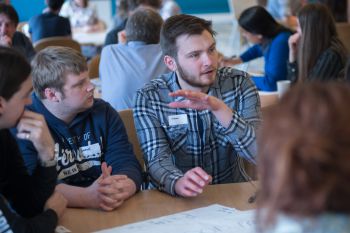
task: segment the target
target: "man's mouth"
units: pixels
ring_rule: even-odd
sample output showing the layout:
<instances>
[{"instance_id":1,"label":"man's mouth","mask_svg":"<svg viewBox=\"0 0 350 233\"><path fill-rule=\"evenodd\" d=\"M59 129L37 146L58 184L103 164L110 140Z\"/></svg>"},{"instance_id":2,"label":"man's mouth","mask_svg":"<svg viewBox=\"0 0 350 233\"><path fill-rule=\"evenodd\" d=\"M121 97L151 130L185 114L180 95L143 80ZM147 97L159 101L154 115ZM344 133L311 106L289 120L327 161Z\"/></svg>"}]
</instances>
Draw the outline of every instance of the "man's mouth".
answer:
<instances>
[{"instance_id":1,"label":"man's mouth","mask_svg":"<svg viewBox=\"0 0 350 233\"><path fill-rule=\"evenodd\" d=\"M201 73L203 75L211 74L216 70L214 69L210 69L208 70L207 70Z\"/></svg>"}]
</instances>

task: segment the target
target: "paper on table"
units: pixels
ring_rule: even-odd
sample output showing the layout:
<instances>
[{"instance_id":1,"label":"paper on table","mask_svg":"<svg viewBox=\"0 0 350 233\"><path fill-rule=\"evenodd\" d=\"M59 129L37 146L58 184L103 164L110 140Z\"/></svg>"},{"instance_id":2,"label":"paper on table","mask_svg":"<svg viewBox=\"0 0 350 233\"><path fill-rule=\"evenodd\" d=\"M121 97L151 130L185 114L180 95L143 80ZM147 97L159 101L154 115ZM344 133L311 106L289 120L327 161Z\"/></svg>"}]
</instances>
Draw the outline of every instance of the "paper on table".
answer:
<instances>
[{"instance_id":1,"label":"paper on table","mask_svg":"<svg viewBox=\"0 0 350 233\"><path fill-rule=\"evenodd\" d=\"M216 233L214 232L227 233L237 232L244 233L251 233L255 232L255 210L241 211L231 208L216 204L205 207L170 215L135 223L100 231L96 233L110 233L114 232L123 233L150 233L148 232L157 233L180 233L178 232L187 233Z\"/></svg>"}]
</instances>

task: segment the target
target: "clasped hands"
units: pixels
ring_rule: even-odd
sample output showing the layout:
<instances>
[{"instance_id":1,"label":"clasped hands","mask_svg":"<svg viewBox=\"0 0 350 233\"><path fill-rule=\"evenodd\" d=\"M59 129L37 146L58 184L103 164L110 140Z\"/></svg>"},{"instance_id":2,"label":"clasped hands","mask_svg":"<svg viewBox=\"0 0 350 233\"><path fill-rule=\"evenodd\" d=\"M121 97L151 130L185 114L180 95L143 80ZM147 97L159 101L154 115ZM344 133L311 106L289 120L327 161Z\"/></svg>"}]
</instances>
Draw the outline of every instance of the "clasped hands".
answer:
<instances>
[{"instance_id":1,"label":"clasped hands","mask_svg":"<svg viewBox=\"0 0 350 233\"><path fill-rule=\"evenodd\" d=\"M106 162L103 162L101 166L102 173L100 177L91 185L87 188L92 195L93 203L91 203L93 208L100 208L106 211L111 211L123 204L123 202L131 196L136 192L136 186L134 182L129 178L125 175L111 175L112 170L112 166L107 166Z\"/></svg>"}]
</instances>

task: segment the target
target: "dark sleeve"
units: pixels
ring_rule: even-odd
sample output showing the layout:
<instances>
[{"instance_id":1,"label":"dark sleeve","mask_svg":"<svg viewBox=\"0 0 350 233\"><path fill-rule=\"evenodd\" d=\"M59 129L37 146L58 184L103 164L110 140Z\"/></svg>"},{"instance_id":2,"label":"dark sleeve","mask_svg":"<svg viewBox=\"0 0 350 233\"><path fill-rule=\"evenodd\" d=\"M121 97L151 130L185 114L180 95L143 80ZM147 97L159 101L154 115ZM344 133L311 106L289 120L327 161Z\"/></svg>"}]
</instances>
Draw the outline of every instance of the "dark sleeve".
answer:
<instances>
[{"instance_id":1,"label":"dark sleeve","mask_svg":"<svg viewBox=\"0 0 350 233\"><path fill-rule=\"evenodd\" d=\"M58 218L56 214L53 210L49 209L38 215L34 217L29 219L23 218L12 212L9 208L5 200L0 195L0 220L1 218L0 224L0 228L1 232L7 232L10 230L15 233L49 233L54 232L55 228L57 224Z\"/></svg>"},{"instance_id":2,"label":"dark sleeve","mask_svg":"<svg viewBox=\"0 0 350 233\"><path fill-rule=\"evenodd\" d=\"M71 25L69 19L68 18L64 18L66 26L65 26L67 34L68 35L72 35L71 29Z\"/></svg>"},{"instance_id":3,"label":"dark sleeve","mask_svg":"<svg viewBox=\"0 0 350 233\"><path fill-rule=\"evenodd\" d=\"M295 62L289 63L291 62L287 62L287 79L291 81L293 83L295 83L297 81L298 71L297 63Z\"/></svg>"},{"instance_id":4,"label":"dark sleeve","mask_svg":"<svg viewBox=\"0 0 350 233\"><path fill-rule=\"evenodd\" d=\"M8 181L3 193L6 199L10 201L12 207L23 217L32 217L42 212L44 205L53 192L56 184L57 175L55 166L46 168L39 166L35 169L32 176L29 175L19 151L15 140L9 132L7 132L7 142L6 144L8 149L7 153L8 155L6 164Z\"/></svg>"},{"instance_id":5,"label":"dark sleeve","mask_svg":"<svg viewBox=\"0 0 350 233\"><path fill-rule=\"evenodd\" d=\"M30 61L31 61L35 55L36 53L31 42L28 37L24 35L23 39L24 41L24 43L25 55L29 62Z\"/></svg>"},{"instance_id":6,"label":"dark sleeve","mask_svg":"<svg viewBox=\"0 0 350 233\"><path fill-rule=\"evenodd\" d=\"M106 147L104 153L104 158L108 165L112 166L112 173L115 174L127 175L131 179L133 180L138 191L141 186L142 182L142 170L140 165L135 155L134 155L132 146L128 139L128 137L123 123L118 113L108 104L106 112L107 112L106 120L107 118L106 126L108 127Z\"/></svg>"},{"instance_id":7,"label":"dark sleeve","mask_svg":"<svg viewBox=\"0 0 350 233\"><path fill-rule=\"evenodd\" d=\"M120 32L115 29L114 29L112 30L108 33L107 33L104 45L105 46L113 44L117 44L118 42L118 32Z\"/></svg>"},{"instance_id":8,"label":"dark sleeve","mask_svg":"<svg viewBox=\"0 0 350 233\"><path fill-rule=\"evenodd\" d=\"M12 128L10 131L13 137L15 138L22 157L26 168L29 174L32 175L38 166L38 155L36 150L32 142L28 140L25 140L16 138L17 130L16 128Z\"/></svg>"},{"instance_id":9,"label":"dark sleeve","mask_svg":"<svg viewBox=\"0 0 350 233\"><path fill-rule=\"evenodd\" d=\"M317 61L315 65L311 70L309 76L310 80L317 80L322 81L335 80L339 78L339 74L344 70L345 63L342 59L341 55L332 49L328 49L323 53L322 53L320 57Z\"/></svg>"}]
</instances>

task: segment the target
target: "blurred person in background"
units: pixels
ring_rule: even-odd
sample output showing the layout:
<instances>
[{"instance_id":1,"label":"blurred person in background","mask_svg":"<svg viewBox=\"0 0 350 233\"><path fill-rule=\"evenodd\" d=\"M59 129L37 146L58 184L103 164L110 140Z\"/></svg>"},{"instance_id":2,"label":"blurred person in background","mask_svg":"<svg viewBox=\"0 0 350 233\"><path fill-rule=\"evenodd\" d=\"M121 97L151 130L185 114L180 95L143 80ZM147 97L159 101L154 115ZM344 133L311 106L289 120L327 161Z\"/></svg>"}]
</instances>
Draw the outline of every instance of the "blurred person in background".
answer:
<instances>
[{"instance_id":1,"label":"blurred person in background","mask_svg":"<svg viewBox=\"0 0 350 233\"><path fill-rule=\"evenodd\" d=\"M93 8L89 7L88 2L88 0L67 0L63 5L60 11L59 15L65 17L69 18L73 31L78 31L89 32L100 31L104 29L105 25L100 21L99 20L96 14L96 10Z\"/></svg>"},{"instance_id":2,"label":"blurred person in background","mask_svg":"<svg viewBox=\"0 0 350 233\"><path fill-rule=\"evenodd\" d=\"M288 74L288 78L294 82L303 82L313 80L326 81L344 79L344 68L346 63L347 51L345 47L338 37L333 16L326 5L318 3L312 3L304 5L297 15L298 19L298 25L297 32L289 38L289 51Z\"/></svg>"},{"instance_id":3,"label":"blurred person in background","mask_svg":"<svg viewBox=\"0 0 350 233\"><path fill-rule=\"evenodd\" d=\"M264 91L277 91L277 81L287 79L287 65L289 49L288 46L288 40L292 33L292 31L280 24L261 6L254 6L243 11L238 20L243 36L250 42L255 44L238 57L224 58L221 61L221 66L230 66L253 60L260 57L264 57L265 65L263 75L255 75L251 77L258 89Z\"/></svg>"},{"instance_id":4,"label":"blurred person in background","mask_svg":"<svg viewBox=\"0 0 350 233\"><path fill-rule=\"evenodd\" d=\"M29 31L33 43L41 39L49 37L62 36L66 36L71 37L71 28L69 19L58 15L61 8L65 0L45 0L48 7L46 8L44 13L35 16L30 19L28 23L29 25Z\"/></svg>"},{"instance_id":5,"label":"blurred person in background","mask_svg":"<svg viewBox=\"0 0 350 233\"><path fill-rule=\"evenodd\" d=\"M29 38L28 38L21 32L15 30L17 26L19 21L18 15L15 9L10 5L4 3L0 3L0 46L10 47L16 50L26 57L29 62L34 56L35 51Z\"/></svg>"}]
</instances>

